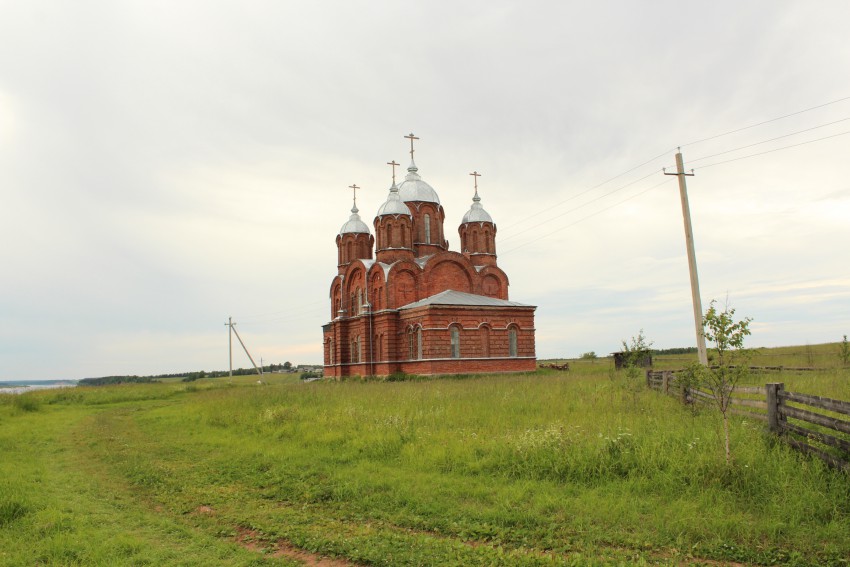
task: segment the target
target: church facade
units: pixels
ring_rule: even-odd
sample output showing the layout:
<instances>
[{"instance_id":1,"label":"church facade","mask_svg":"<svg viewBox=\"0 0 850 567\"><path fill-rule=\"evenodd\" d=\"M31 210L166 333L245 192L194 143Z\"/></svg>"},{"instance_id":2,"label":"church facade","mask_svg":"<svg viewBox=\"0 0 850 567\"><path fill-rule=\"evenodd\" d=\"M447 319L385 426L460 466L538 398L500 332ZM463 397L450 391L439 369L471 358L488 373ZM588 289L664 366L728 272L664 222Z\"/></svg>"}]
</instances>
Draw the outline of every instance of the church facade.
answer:
<instances>
[{"instance_id":1,"label":"church facade","mask_svg":"<svg viewBox=\"0 0 850 567\"><path fill-rule=\"evenodd\" d=\"M393 161L393 181L386 200L379 208L373 222L374 234L357 213L356 194L350 218L335 237L338 251L337 272L330 285L331 321L323 326L325 377L388 375L399 373L422 375L530 371L536 368L534 314L536 307L508 300L508 277L496 262L496 225L480 203L475 172L475 195L459 226L461 252L450 251L444 235L445 213L435 190L423 180L413 159L413 139L417 139L411 133L411 162L404 180L396 186Z\"/></svg>"}]
</instances>

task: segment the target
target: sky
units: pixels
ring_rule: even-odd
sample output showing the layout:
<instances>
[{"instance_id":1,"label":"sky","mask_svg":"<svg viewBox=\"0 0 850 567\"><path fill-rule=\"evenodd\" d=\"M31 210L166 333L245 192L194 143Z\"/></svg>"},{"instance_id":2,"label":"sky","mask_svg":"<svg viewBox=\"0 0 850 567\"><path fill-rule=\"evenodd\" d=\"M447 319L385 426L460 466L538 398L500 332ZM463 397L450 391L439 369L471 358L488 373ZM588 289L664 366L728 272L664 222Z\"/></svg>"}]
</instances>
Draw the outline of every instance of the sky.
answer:
<instances>
[{"instance_id":1,"label":"sky","mask_svg":"<svg viewBox=\"0 0 850 567\"><path fill-rule=\"evenodd\" d=\"M142 375L228 368L228 316L258 363L321 363L321 325L330 320L329 287L336 270L335 237L353 205L350 185L358 184L357 206L369 226L391 185L390 161L409 163L407 133L415 133L418 172L440 195L451 250L458 250L457 226L471 203L475 170L483 205L496 221L498 262L510 278L510 300L535 305L538 358L610 353L641 330L656 348L693 346L695 337L681 204L674 169L677 146L695 176L687 178L703 309L714 299L753 319L749 347L838 342L850 329L850 43L847 39L850 5L843 0L685 3L674 1L321 1L0 1L0 380L78 378L124 374ZM235 349L234 367L250 367L247 356Z\"/></svg>"}]
</instances>

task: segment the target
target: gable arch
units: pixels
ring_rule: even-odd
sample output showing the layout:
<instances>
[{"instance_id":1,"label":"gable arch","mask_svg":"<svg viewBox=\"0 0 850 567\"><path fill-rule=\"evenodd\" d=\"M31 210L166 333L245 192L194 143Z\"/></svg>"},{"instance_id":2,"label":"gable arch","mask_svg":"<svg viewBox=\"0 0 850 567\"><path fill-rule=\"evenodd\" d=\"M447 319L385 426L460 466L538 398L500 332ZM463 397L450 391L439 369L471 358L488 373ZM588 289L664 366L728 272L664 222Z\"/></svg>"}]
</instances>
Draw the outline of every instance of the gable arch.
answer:
<instances>
[{"instance_id":1,"label":"gable arch","mask_svg":"<svg viewBox=\"0 0 850 567\"><path fill-rule=\"evenodd\" d=\"M467 293L476 293L476 287L477 273L469 260L464 256L455 252L445 252L435 256L432 260L427 263L424 269L424 277L426 284L428 296L450 289Z\"/></svg>"}]
</instances>

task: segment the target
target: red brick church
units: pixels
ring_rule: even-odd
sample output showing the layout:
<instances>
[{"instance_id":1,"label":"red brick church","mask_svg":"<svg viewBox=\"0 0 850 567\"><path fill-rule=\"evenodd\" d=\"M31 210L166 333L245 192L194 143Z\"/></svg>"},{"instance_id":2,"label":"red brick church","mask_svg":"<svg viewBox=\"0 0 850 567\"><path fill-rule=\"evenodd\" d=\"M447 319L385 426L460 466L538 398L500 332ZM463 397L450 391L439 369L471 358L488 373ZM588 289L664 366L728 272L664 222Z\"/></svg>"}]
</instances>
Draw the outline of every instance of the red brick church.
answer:
<instances>
[{"instance_id":1,"label":"red brick church","mask_svg":"<svg viewBox=\"0 0 850 567\"><path fill-rule=\"evenodd\" d=\"M475 194L458 228L462 252L449 251L444 232L445 213L435 190L423 180L413 159L415 136L409 134L411 160L404 180L396 186L393 161L393 181L386 200L379 208L373 222L375 237L359 216L355 196L351 215L336 237L338 252L338 272L330 285L331 321L324 326L324 376L382 376L398 373L429 375L439 374L534 371L535 367L534 306L508 301L508 277L496 263L496 224L480 203L475 172Z\"/></svg>"}]
</instances>

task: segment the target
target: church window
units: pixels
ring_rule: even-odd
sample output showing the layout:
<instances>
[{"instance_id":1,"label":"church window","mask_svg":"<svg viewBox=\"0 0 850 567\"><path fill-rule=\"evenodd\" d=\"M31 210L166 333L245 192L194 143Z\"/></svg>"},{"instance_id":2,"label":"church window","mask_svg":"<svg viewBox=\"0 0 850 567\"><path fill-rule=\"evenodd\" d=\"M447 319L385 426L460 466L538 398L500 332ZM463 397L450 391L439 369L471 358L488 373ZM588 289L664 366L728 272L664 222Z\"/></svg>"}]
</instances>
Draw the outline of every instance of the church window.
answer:
<instances>
[{"instance_id":1,"label":"church window","mask_svg":"<svg viewBox=\"0 0 850 567\"><path fill-rule=\"evenodd\" d=\"M387 222L386 231L386 238L385 247L387 248L391 248L392 246L392 232L393 226L391 222Z\"/></svg>"},{"instance_id":2,"label":"church window","mask_svg":"<svg viewBox=\"0 0 850 567\"><path fill-rule=\"evenodd\" d=\"M424 216L425 244L431 244L431 230L430 215L426 213Z\"/></svg>"},{"instance_id":3,"label":"church window","mask_svg":"<svg viewBox=\"0 0 850 567\"><path fill-rule=\"evenodd\" d=\"M456 326L452 326L450 329L451 345L451 358L460 358L460 337L459 328Z\"/></svg>"},{"instance_id":4,"label":"church window","mask_svg":"<svg viewBox=\"0 0 850 567\"><path fill-rule=\"evenodd\" d=\"M363 312L363 308L364 304L363 299L363 293L362 291L359 287L357 290L357 313L359 314Z\"/></svg>"},{"instance_id":5,"label":"church window","mask_svg":"<svg viewBox=\"0 0 850 567\"><path fill-rule=\"evenodd\" d=\"M487 253L494 253L494 250L492 249L490 235L489 230L485 230L484 233L484 251Z\"/></svg>"},{"instance_id":6,"label":"church window","mask_svg":"<svg viewBox=\"0 0 850 567\"><path fill-rule=\"evenodd\" d=\"M481 346L482 356L486 358L490 358L490 329L486 326L482 326L480 330L481 338Z\"/></svg>"},{"instance_id":7,"label":"church window","mask_svg":"<svg viewBox=\"0 0 850 567\"><path fill-rule=\"evenodd\" d=\"M415 358L414 353L415 355L414 348L414 336L413 329L409 328L407 332L408 346L408 359L412 360Z\"/></svg>"},{"instance_id":8,"label":"church window","mask_svg":"<svg viewBox=\"0 0 850 567\"><path fill-rule=\"evenodd\" d=\"M416 328L416 359L423 359L422 346L422 330L421 326Z\"/></svg>"},{"instance_id":9,"label":"church window","mask_svg":"<svg viewBox=\"0 0 850 567\"><path fill-rule=\"evenodd\" d=\"M509 334L509 357L517 357L517 329L514 327L510 327L508 332Z\"/></svg>"},{"instance_id":10,"label":"church window","mask_svg":"<svg viewBox=\"0 0 850 567\"><path fill-rule=\"evenodd\" d=\"M478 233L475 229L472 233L472 252L477 252L479 251L478 246Z\"/></svg>"},{"instance_id":11,"label":"church window","mask_svg":"<svg viewBox=\"0 0 850 567\"><path fill-rule=\"evenodd\" d=\"M352 244L350 240L346 243L346 255L345 259L346 263L350 261L352 256Z\"/></svg>"},{"instance_id":12,"label":"church window","mask_svg":"<svg viewBox=\"0 0 850 567\"><path fill-rule=\"evenodd\" d=\"M330 339L329 340L329 364L332 365L335 363L335 346L334 339L332 338Z\"/></svg>"},{"instance_id":13,"label":"church window","mask_svg":"<svg viewBox=\"0 0 850 567\"><path fill-rule=\"evenodd\" d=\"M361 343L360 336L358 335L355 340L355 358L354 362L361 362L362 358L361 357Z\"/></svg>"}]
</instances>

